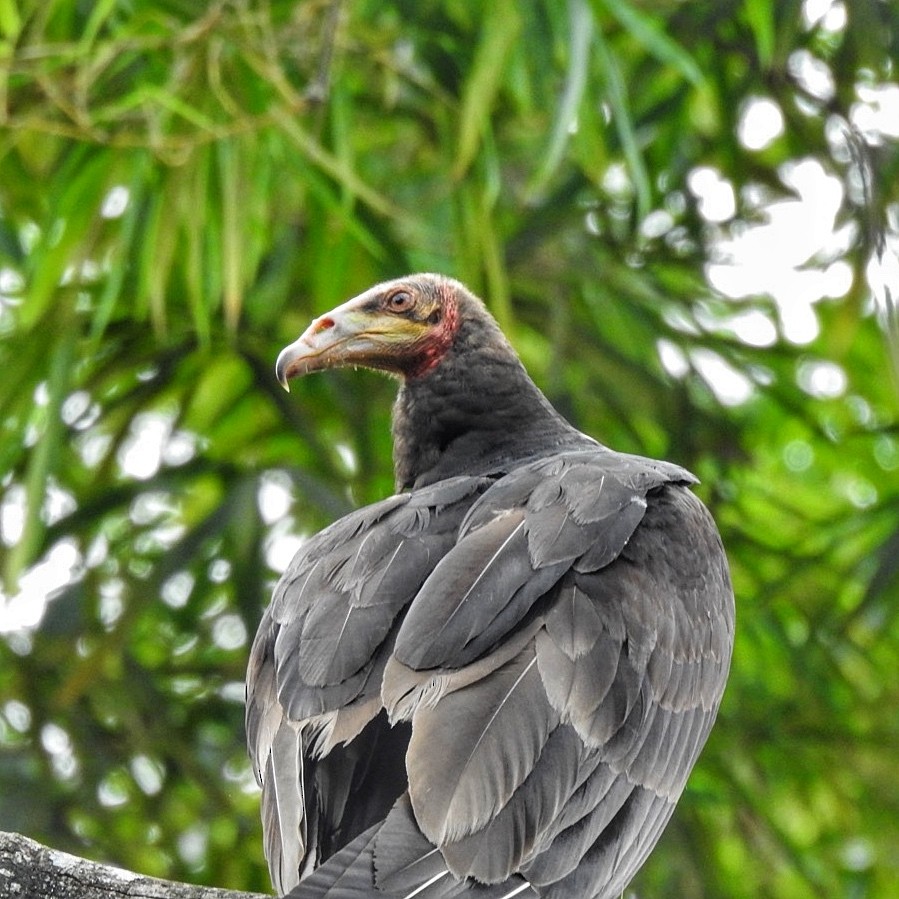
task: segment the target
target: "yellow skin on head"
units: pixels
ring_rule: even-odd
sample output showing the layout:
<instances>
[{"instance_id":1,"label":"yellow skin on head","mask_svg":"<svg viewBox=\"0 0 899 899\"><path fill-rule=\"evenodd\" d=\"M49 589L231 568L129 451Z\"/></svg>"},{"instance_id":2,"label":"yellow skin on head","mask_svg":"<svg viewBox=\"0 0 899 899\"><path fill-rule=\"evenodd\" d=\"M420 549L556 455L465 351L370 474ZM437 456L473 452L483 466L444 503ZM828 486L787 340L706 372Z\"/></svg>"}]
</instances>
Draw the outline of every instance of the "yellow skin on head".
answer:
<instances>
[{"instance_id":1,"label":"yellow skin on head","mask_svg":"<svg viewBox=\"0 0 899 899\"><path fill-rule=\"evenodd\" d=\"M290 379L314 372L342 366L362 366L405 375L415 375L427 370L445 348L444 337L454 316L449 315L445 295L434 296L419 289L414 281L400 280L377 286L316 319L298 339L280 352L276 365L276 375L286 390Z\"/></svg>"}]
</instances>

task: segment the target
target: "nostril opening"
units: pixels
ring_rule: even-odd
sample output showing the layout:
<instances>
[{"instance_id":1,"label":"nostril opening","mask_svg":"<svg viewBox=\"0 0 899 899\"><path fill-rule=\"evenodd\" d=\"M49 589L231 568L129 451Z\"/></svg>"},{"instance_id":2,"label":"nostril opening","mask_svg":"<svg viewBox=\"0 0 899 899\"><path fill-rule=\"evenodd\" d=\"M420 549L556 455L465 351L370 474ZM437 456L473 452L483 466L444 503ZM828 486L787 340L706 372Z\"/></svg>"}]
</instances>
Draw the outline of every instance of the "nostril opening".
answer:
<instances>
[{"instance_id":1,"label":"nostril opening","mask_svg":"<svg viewBox=\"0 0 899 899\"><path fill-rule=\"evenodd\" d=\"M326 330L334 327L335 324L333 319L327 316L321 318L317 320L315 330L316 332Z\"/></svg>"}]
</instances>

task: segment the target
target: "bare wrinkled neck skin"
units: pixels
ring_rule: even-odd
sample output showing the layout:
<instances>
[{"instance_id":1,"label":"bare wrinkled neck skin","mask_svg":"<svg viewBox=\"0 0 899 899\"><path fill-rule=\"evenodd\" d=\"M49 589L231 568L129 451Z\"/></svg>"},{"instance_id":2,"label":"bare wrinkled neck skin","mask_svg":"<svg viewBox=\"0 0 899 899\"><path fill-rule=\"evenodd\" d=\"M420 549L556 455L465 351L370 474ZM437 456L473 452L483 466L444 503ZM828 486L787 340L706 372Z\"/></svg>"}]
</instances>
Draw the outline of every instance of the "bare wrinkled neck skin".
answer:
<instances>
[{"instance_id":1,"label":"bare wrinkled neck skin","mask_svg":"<svg viewBox=\"0 0 899 899\"><path fill-rule=\"evenodd\" d=\"M597 445L575 429L558 414L529 377L519 359L489 314L477 303L464 298L460 302L461 318L455 340L439 362L420 377L409 377L403 382L394 409L393 429L395 474L398 489L408 489L460 474L488 474L501 472L511 459L520 461L563 449Z\"/></svg>"}]
</instances>

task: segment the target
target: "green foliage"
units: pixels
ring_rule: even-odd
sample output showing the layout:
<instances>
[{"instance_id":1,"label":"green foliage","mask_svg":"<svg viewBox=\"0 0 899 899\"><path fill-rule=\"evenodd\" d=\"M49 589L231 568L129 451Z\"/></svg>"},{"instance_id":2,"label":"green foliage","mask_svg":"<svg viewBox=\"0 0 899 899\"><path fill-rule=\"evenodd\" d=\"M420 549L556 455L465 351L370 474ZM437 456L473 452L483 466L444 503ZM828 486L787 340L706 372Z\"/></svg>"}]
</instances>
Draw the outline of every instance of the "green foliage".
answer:
<instances>
[{"instance_id":1,"label":"green foliage","mask_svg":"<svg viewBox=\"0 0 899 899\"><path fill-rule=\"evenodd\" d=\"M898 88L899 16L894 3L632 0L473 4L457 0L337 3L323 0L0 1L0 546L7 632L0 646L0 827L148 873L235 887L267 889L254 789L242 742L242 679L250 640L289 541L390 490L389 381L367 373L341 372L302 381L288 398L273 379L273 358L315 315L381 279L427 268L458 276L485 297L546 393L577 425L618 449L667 457L697 471L731 557L739 610L734 669L718 725L667 834L635 886L641 896L890 897L899 882L899 686L899 458L896 319L865 273L878 251L899 241L899 150L896 127L870 117ZM782 241L798 245L786 290L756 284L767 258L735 271L745 288L724 290L728 247L795 202L810 161L830 239L808 243L808 221ZM784 128L756 145L744 129L759 99L777 105ZM709 177L734 198L733 210L711 211Z\"/></svg>"}]
</instances>

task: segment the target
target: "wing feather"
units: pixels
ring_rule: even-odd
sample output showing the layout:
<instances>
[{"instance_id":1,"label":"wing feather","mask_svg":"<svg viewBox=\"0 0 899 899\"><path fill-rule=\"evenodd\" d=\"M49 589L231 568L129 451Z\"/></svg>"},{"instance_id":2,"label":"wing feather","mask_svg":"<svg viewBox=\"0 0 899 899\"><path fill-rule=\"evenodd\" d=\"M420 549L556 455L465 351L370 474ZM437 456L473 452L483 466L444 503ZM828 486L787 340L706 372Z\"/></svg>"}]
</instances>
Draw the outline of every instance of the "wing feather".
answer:
<instances>
[{"instance_id":1,"label":"wing feather","mask_svg":"<svg viewBox=\"0 0 899 899\"><path fill-rule=\"evenodd\" d=\"M546 833L580 784L587 763L582 742L572 728L561 724L551 732L527 778L498 813L489 820L485 827L468 836L442 845L442 851L451 871L467 873L484 882L501 882L520 869L525 860L541 850Z\"/></svg>"},{"instance_id":2,"label":"wing feather","mask_svg":"<svg viewBox=\"0 0 899 899\"><path fill-rule=\"evenodd\" d=\"M281 869L325 862L295 892L298 896L375 897L380 889L411 899L506 898L519 896L607 898L619 894L658 839L712 724L726 676L733 633L732 599L721 543L705 509L683 486L694 481L682 468L596 448L541 458L497 479L456 478L401 495L344 519L306 543L278 587L253 649L248 677L247 730L263 794L267 854ZM393 761L382 771L368 764L383 739ZM411 721L411 737L388 730L391 721ZM282 844L296 833L294 858Z\"/></svg>"},{"instance_id":3,"label":"wing feather","mask_svg":"<svg viewBox=\"0 0 899 899\"><path fill-rule=\"evenodd\" d=\"M409 736L407 724L390 731L384 715L379 716L381 677L395 637L394 621L436 563L452 544L466 510L490 482L475 478L460 478L416 493L394 497L345 517L304 544L281 579L253 644L247 680L247 735L255 772L263 790L263 825L266 853L275 885L282 893L296 883L300 873L310 870L384 815L406 784L403 755ZM372 767L371 756L380 757L385 768Z\"/></svg>"},{"instance_id":4,"label":"wing feather","mask_svg":"<svg viewBox=\"0 0 899 899\"><path fill-rule=\"evenodd\" d=\"M302 739L295 723L284 720L276 733L265 766L261 804L265 852L273 885L280 894L295 881L308 848L303 793L305 784Z\"/></svg>"},{"instance_id":5,"label":"wing feather","mask_svg":"<svg viewBox=\"0 0 899 899\"><path fill-rule=\"evenodd\" d=\"M410 796L417 820L426 836L437 845L456 840L481 828L508 802L512 794L530 774L552 730L560 720L544 698L532 646L485 679L444 696L433 708L418 708L413 718L413 732L407 755Z\"/></svg>"}]
</instances>

